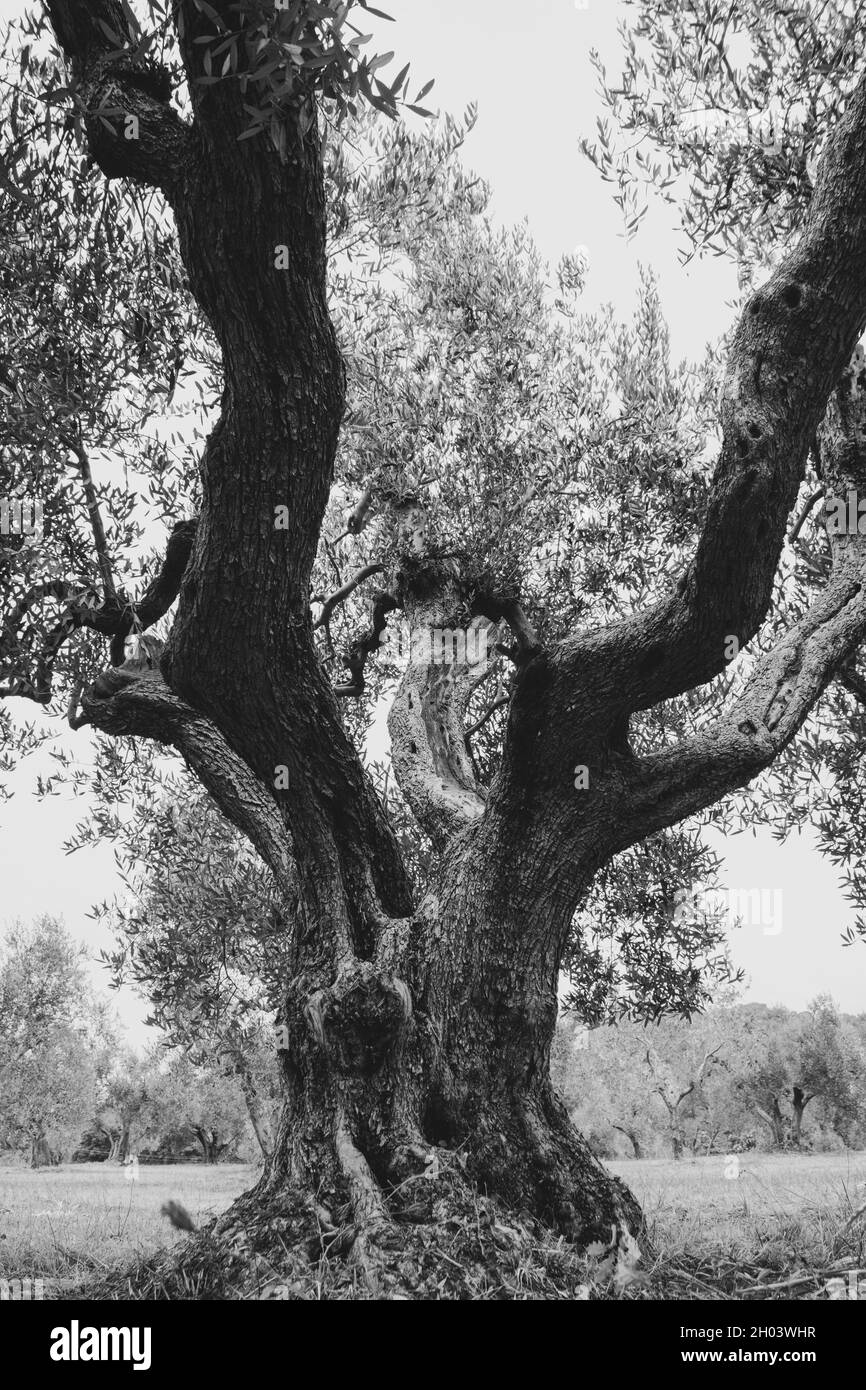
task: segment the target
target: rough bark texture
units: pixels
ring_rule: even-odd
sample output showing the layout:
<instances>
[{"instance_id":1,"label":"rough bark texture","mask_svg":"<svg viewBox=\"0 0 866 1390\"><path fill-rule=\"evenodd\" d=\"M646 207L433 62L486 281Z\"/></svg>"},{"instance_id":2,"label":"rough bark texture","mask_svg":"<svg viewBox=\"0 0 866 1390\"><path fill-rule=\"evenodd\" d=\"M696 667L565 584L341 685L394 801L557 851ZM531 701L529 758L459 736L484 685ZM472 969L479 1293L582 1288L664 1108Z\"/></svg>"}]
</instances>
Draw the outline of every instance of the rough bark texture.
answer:
<instances>
[{"instance_id":1,"label":"rough bark texture","mask_svg":"<svg viewBox=\"0 0 866 1390\"><path fill-rule=\"evenodd\" d=\"M843 380L827 442L837 473L851 478L863 462L856 379L843 376L866 316L866 85L858 88L824 158L806 229L794 254L749 303L733 342L722 409L723 444L698 553L674 593L646 613L542 651L512 604L478 609L511 624L517 670L500 772L486 797L474 784L461 733L473 673L464 662L411 662L391 717L394 765L408 803L442 855L424 900L414 905L395 839L343 726L336 698L315 655L308 583L330 485L343 403L343 369L326 305L325 206L316 111L310 99L306 135L287 111L285 155L263 139L237 142L246 120L236 84L198 85L207 20L190 0L180 3L195 119L189 127L121 65L113 69L93 16L125 23L114 1L49 3L57 36L91 97L111 83L116 103L134 102L149 136L130 152L93 124L92 153L105 172L158 183L170 200L192 289L221 342L224 367L223 410L202 458L203 497L174 627L160 670L121 673L84 695L82 716L99 729L154 738L178 749L224 811L256 844L292 906L294 969L285 991L287 1107L256 1203L291 1185L314 1195L327 1221L349 1206L360 1231L373 1231L435 1205L438 1167L582 1242L641 1220L632 1196L607 1174L572 1127L548 1077L558 972L573 914L598 868L617 852L754 779L794 735L836 669L851 657L866 631L866 557L860 537L839 546L832 580L813 608L758 667L740 702L697 738L641 758L628 747L628 716L710 679L724 668L727 637L749 642L767 612L776 565L806 458L833 389ZM454 627L461 577L427 553L422 528L409 524L394 584L402 613L416 631ZM589 768L589 788L575 790L575 765ZM288 507L289 530L273 526L277 507ZM275 268L276 246L288 246L288 269ZM275 770L287 767L289 790L275 790Z\"/></svg>"}]
</instances>

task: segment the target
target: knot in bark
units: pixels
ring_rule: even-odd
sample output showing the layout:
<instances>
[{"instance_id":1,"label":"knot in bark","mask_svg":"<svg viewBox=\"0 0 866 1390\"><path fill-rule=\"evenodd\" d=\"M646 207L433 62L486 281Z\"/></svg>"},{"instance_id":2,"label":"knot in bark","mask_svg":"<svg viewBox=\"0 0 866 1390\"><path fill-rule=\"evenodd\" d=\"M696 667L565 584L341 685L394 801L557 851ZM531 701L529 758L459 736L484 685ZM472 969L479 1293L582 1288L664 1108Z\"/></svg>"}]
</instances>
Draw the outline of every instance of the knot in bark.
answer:
<instances>
[{"instance_id":1,"label":"knot in bark","mask_svg":"<svg viewBox=\"0 0 866 1390\"><path fill-rule=\"evenodd\" d=\"M405 983L396 976L378 969L369 962L358 962L340 972L336 981L329 989L317 992L308 1003L308 1016L317 1040L325 1047L336 1066L345 1073L368 1075L380 1069L396 1046L412 1013L411 994Z\"/></svg>"}]
</instances>

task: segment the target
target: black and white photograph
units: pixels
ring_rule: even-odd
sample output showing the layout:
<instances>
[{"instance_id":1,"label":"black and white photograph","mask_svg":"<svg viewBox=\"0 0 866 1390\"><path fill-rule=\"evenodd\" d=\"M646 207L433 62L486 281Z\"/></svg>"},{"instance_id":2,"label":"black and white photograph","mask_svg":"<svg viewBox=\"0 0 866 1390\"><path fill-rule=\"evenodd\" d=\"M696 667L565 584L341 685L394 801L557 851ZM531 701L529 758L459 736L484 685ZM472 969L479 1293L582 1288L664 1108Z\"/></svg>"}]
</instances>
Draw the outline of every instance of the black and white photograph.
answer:
<instances>
[{"instance_id":1,"label":"black and white photograph","mask_svg":"<svg viewBox=\"0 0 866 1390\"><path fill-rule=\"evenodd\" d=\"M284 1353L298 1316L257 1303L569 1303L570 1338L623 1347L621 1368L809 1364L825 1377L863 1325L846 1305L866 1296L866 0L275 0L0 0L0 1337L15 1336L25 1375L215 1374ZM438 1359L429 1324L409 1355ZM509 1332L468 1321L505 1352Z\"/></svg>"}]
</instances>

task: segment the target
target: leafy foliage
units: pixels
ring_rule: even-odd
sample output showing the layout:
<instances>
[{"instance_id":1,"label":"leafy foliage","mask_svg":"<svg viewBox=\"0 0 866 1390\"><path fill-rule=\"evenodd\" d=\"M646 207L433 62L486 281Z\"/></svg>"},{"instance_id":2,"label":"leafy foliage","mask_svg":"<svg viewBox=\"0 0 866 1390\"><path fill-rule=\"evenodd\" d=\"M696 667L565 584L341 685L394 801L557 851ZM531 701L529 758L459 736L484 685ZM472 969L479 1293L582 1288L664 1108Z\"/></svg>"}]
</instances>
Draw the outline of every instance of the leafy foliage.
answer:
<instances>
[{"instance_id":1,"label":"leafy foliage","mask_svg":"<svg viewBox=\"0 0 866 1390\"><path fill-rule=\"evenodd\" d=\"M115 1026L104 1003L90 991L83 969L84 954L58 920L43 916L28 927L17 921L8 928L0 953L0 1134L8 1147L30 1146L35 1164L45 1146L66 1146L77 1136L81 1116L95 1109L98 1086L109 1065L116 1036Z\"/></svg>"}]
</instances>

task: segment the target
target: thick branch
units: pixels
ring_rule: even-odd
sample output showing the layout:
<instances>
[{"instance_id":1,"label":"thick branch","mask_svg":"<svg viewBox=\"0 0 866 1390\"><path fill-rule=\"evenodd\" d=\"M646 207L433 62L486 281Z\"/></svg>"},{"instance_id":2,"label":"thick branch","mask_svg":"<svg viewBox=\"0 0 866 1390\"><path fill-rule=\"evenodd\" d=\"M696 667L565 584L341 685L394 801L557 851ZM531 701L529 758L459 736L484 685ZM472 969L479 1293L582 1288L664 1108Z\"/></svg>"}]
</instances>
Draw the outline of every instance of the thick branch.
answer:
<instances>
[{"instance_id":1,"label":"thick branch","mask_svg":"<svg viewBox=\"0 0 866 1390\"><path fill-rule=\"evenodd\" d=\"M759 1117L763 1119L769 1126L774 1136L777 1132L778 1124L782 1119L781 1111L778 1111L778 1119L775 1119L759 1105L755 1104L755 1110ZM778 1110L778 1102L776 1099L774 1102Z\"/></svg>"},{"instance_id":2,"label":"thick branch","mask_svg":"<svg viewBox=\"0 0 866 1390\"><path fill-rule=\"evenodd\" d=\"M116 0L45 0L54 32L67 61L84 109L84 121L91 155L107 177L126 177L172 192L182 176L190 157L194 134L170 105L171 89L167 70L145 60L136 61L116 51L125 46L134 49L140 37L129 8ZM118 38L116 43L107 30Z\"/></svg>"},{"instance_id":3,"label":"thick branch","mask_svg":"<svg viewBox=\"0 0 866 1390\"><path fill-rule=\"evenodd\" d=\"M712 485L705 522L694 559L673 594L650 610L585 641L575 637L565 648L576 680L601 670L614 698L612 713L645 709L712 679L726 668L726 639L736 635L741 647L751 639L768 611L776 568L808 453L831 391L850 358L866 319L866 78L862 78L828 143L802 236L794 252L749 301L732 343L721 407L723 444Z\"/></svg>"},{"instance_id":4,"label":"thick branch","mask_svg":"<svg viewBox=\"0 0 866 1390\"><path fill-rule=\"evenodd\" d=\"M477 596L473 604L472 613L486 617L493 623L499 623L504 619L508 624L514 638L514 645L509 648L501 645L496 648L517 665L530 660L542 650L538 637L517 599L505 600L493 595L486 594Z\"/></svg>"},{"instance_id":5,"label":"thick branch","mask_svg":"<svg viewBox=\"0 0 866 1390\"><path fill-rule=\"evenodd\" d=\"M220 809L250 840L272 870L279 887L289 902L297 898L298 886L289 834L271 791L258 780L243 759L237 755L215 725L170 691L158 671L150 671L117 687L115 673L108 673L103 686L98 681L82 699L82 710L87 722L107 734L146 737L175 748L213 797Z\"/></svg>"},{"instance_id":6,"label":"thick branch","mask_svg":"<svg viewBox=\"0 0 866 1390\"><path fill-rule=\"evenodd\" d=\"M176 599L187 564L191 554L197 527L196 519L188 519L175 524L167 545L165 559L161 568L145 590L140 600L131 605L135 619L130 615L129 632L135 624L142 630L146 630L164 616Z\"/></svg>"},{"instance_id":7,"label":"thick branch","mask_svg":"<svg viewBox=\"0 0 866 1390\"><path fill-rule=\"evenodd\" d=\"M467 749L464 724L466 708L472 692L485 669L488 635L487 629L453 627L449 616L458 609L456 589L447 583L427 590L422 598L410 591L404 597L404 608L410 629L410 657L388 718L394 773L412 812L437 849L442 850L454 834L475 822L484 810L485 798L477 786Z\"/></svg>"},{"instance_id":8,"label":"thick branch","mask_svg":"<svg viewBox=\"0 0 866 1390\"><path fill-rule=\"evenodd\" d=\"M634 761L624 780L623 795L628 807L617 842L617 850L692 815L749 782L770 765L798 731L840 664L848 660L866 635L866 563L857 578L844 577L836 581L770 654L760 661L745 690L730 712L704 733L662 753Z\"/></svg>"},{"instance_id":9,"label":"thick branch","mask_svg":"<svg viewBox=\"0 0 866 1390\"><path fill-rule=\"evenodd\" d=\"M734 708L702 734L660 754L635 762L629 782L628 842L680 820L748 782L772 762L802 726L818 698L838 671L845 671L866 634L866 538L856 531L830 537L833 566L830 583L797 624L759 662ZM820 433L822 465L829 486L844 495L849 488L862 493L866 484L866 376L859 348L828 405Z\"/></svg>"},{"instance_id":10,"label":"thick branch","mask_svg":"<svg viewBox=\"0 0 866 1390\"><path fill-rule=\"evenodd\" d=\"M321 613L314 624L314 630L327 625L335 608L343 603L362 582L373 575L384 572L385 566L376 562L365 566L361 569L336 591L323 600Z\"/></svg>"},{"instance_id":11,"label":"thick branch","mask_svg":"<svg viewBox=\"0 0 866 1390\"><path fill-rule=\"evenodd\" d=\"M334 691L338 698L348 698L362 695L365 688L365 668L368 657L380 647L382 635L387 625L387 615L399 607L398 602L392 594L382 590L377 590L372 597L370 626L356 638L345 654L345 666L350 671L352 679L335 687Z\"/></svg>"},{"instance_id":12,"label":"thick branch","mask_svg":"<svg viewBox=\"0 0 866 1390\"><path fill-rule=\"evenodd\" d=\"M77 629L87 628L112 639L111 658L114 665L122 663L125 639L134 629L144 631L163 617L176 599L195 535L196 523L190 519L176 524L169 539L163 565L136 605L114 590L107 596L92 588L78 589L67 581L50 581L32 587L12 609L0 635L0 657L4 667L14 673L7 686L0 688L0 696L21 696L46 704L51 698L53 664L63 645ZM21 652L19 631L23 620L34 606L47 598L66 604L60 620L47 635L37 660L35 676L14 672L15 661Z\"/></svg>"}]
</instances>

